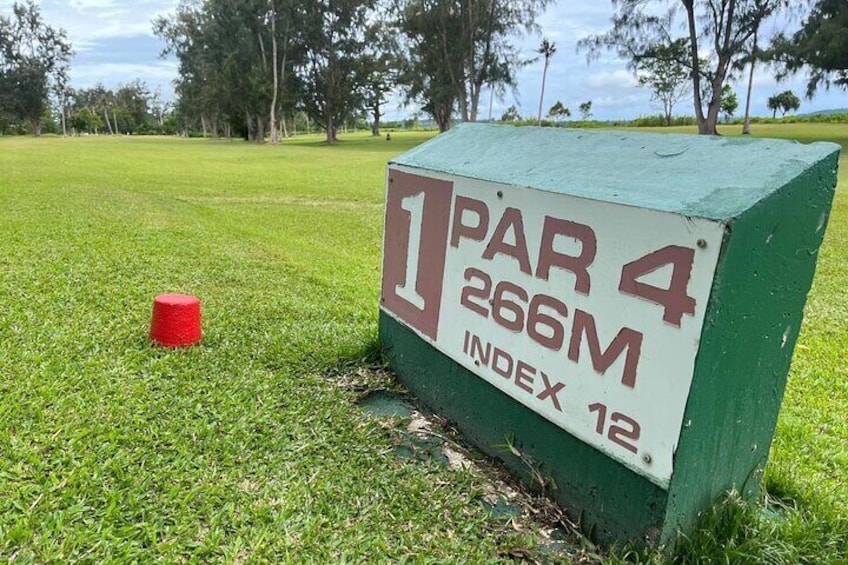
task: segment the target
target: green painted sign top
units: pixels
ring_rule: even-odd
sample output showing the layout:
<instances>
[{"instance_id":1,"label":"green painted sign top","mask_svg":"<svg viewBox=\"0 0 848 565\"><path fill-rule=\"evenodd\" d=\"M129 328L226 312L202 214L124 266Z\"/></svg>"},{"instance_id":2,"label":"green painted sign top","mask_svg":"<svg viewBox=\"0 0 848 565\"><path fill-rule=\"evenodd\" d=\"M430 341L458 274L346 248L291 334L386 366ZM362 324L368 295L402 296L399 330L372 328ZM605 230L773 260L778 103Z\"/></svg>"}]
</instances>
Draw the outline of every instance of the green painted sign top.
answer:
<instances>
[{"instance_id":1,"label":"green painted sign top","mask_svg":"<svg viewBox=\"0 0 848 565\"><path fill-rule=\"evenodd\" d=\"M735 138L670 134L637 133L624 131L526 127L465 123L395 158L391 163L400 165L510 185L519 186L714 220L730 220L778 190L826 157L836 154L840 148L837 144L821 142L806 144L783 140Z\"/></svg>"}]
</instances>

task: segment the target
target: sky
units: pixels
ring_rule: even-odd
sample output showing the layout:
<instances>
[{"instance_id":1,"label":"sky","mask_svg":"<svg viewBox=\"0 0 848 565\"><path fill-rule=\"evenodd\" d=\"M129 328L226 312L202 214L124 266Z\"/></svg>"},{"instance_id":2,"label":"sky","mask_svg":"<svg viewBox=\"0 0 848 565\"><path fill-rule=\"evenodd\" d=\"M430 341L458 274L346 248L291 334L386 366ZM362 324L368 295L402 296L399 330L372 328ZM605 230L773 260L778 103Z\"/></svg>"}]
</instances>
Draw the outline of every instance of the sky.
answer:
<instances>
[{"instance_id":1,"label":"sky","mask_svg":"<svg viewBox=\"0 0 848 565\"><path fill-rule=\"evenodd\" d=\"M139 78L167 99L173 98L172 80L176 77L177 67L175 60L159 58L165 44L153 35L151 22L156 16L169 14L175 7L178 0L41 0L42 11L48 23L67 31L75 52L71 67L71 82L74 87L89 87L99 82L110 88ZM559 99L576 114L579 103L591 100L593 117L600 120L629 119L661 112L660 107L651 101L649 91L638 87L633 74L626 69L626 62L608 53L591 63L575 48L579 39L608 30L613 12L610 0L561 0L549 8L539 17L540 32L515 38L525 59L533 58L543 36L555 42L557 50L550 62L543 107L545 112ZM535 116L538 110L543 63L539 60L518 71L517 91L493 102L492 116L497 120L510 105L517 105L522 116ZM800 96L805 92L803 75L778 84L769 70L755 74L752 115L769 115L766 105L767 97L790 88ZM802 99L801 113L848 107L848 91L822 91L812 100ZM418 108L402 107L399 96L394 96L385 108L387 120L411 116ZM487 119L489 111L489 95L485 92L481 104L481 119ZM682 101L678 107L680 115L693 115L692 102ZM739 97L741 115L746 84L732 83ZM0 13L9 14L14 0L0 0ZM786 26L785 22L772 22L772 26Z\"/></svg>"}]
</instances>

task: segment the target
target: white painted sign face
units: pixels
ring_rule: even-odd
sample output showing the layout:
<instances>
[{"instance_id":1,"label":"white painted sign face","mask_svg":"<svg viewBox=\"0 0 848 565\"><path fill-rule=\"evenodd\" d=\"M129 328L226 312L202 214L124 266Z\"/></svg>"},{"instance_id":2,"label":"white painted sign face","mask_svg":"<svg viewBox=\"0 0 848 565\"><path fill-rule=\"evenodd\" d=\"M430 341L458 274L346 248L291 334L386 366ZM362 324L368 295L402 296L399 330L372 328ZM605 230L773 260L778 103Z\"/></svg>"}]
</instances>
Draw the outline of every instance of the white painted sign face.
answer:
<instances>
[{"instance_id":1,"label":"white painted sign face","mask_svg":"<svg viewBox=\"0 0 848 565\"><path fill-rule=\"evenodd\" d=\"M381 307L456 362L537 413L664 488L668 485L693 373L705 312L722 241L724 223L440 174L394 166L389 172Z\"/></svg>"}]
</instances>

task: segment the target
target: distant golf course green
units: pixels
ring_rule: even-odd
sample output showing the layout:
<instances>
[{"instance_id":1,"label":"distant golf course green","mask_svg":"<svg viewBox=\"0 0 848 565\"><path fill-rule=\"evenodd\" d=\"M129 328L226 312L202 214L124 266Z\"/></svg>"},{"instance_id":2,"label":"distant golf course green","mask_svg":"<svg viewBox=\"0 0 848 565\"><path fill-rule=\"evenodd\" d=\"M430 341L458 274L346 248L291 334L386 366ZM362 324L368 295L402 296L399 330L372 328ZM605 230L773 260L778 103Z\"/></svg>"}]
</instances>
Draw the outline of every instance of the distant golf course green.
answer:
<instances>
[{"instance_id":1,"label":"distant golf course green","mask_svg":"<svg viewBox=\"0 0 848 565\"><path fill-rule=\"evenodd\" d=\"M431 137L432 133L396 132L390 142L364 134L343 135L338 146L326 146L320 136L301 137L278 146L162 137L0 138L0 560L27 562L136 562L323 563L377 561L406 562L488 562L535 555L539 531L514 528L482 504L483 480L478 473L396 456L396 436L358 408L358 392L338 384L340 375L376 360L385 163L391 157ZM679 559L734 562L819 563L848 561L848 290L848 125L842 124L754 125L756 135L843 144L837 194L792 368L765 482L769 496L765 508L733 504L705 520L708 529L681 544ZM186 292L202 298L204 338L199 347L173 351L151 347L147 339L153 296L163 292ZM640 554L641 560L660 560L658 555ZM624 548L611 557L628 557Z\"/></svg>"}]
</instances>

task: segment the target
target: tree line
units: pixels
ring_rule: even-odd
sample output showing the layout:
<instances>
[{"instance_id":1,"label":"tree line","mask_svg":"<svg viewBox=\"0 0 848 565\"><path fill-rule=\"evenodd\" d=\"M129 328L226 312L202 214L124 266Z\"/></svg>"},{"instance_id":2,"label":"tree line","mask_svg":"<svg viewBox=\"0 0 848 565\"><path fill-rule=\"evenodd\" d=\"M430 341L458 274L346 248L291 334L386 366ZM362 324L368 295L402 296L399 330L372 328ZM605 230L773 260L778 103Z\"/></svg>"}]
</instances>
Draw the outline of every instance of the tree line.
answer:
<instances>
[{"instance_id":1,"label":"tree line","mask_svg":"<svg viewBox=\"0 0 848 565\"><path fill-rule=\"evenodd\" d=\"M515 43L522 33L538 31L537 18L553 0L369 0L181 0L174 11L153 21L153 31L166 42L162 57L174 56L178 63L175 103L167 107L139 80L112 91L101 86L76 91L67 85L72 49L64 31L44 23L37 4L14 3L10 17L0 17L0 132L10 124L25 124L37 135L46 112L57 115L64 132L202 131L213 136L239 136L259 142L288 135L290 129L320 127L332 144L340 128L367 120L378 136L389 93L398 93L407 104L421 108L444 132L454 120L477 121L488 98L490 119L493 99L515 90L518 69L544 58L543 85L555 45L543 42L535 58L523 58ZM747 118L755 66L772 64L780 78L802 70L808 71L808 97L821 87L848 88L848 11L843 0L812 0L802 3L785 0L614 0L615 13L609 32L584 38L579 45L592 58L609 49L625 59L643 86L648 86L670 120L675 103L690 95L700 134L715 134L720 115L734 112L738 103L727 82L748 73ZM762 38L763 23L780 13L794 13L802 23L796 34ZM558 101L547 115L556 118L568 116L571 111ZM769 103L769 109L793 108L787 96ZM542 119L543 92L537 119Z\"/></svg>"},{"instance_id":2,"label":"tree line","mask_svg":"<svg viewBox=\"0 0 848 565\"><path fill-rule=\"evenodd\" d=\"M809 72L807 94L811 97L819 86L848 88L848 4L843 0L687 0L615 0L616 11L610 31L580 40L579 47L589 53L590 61L606 49L616 52L654 93L655 98L662 102L667 117L671 118L671 107L685 96L692 95L699 133L715 135L720 113L733 103L728 98L728 80L748 69L748 88L743 133L749 132L751 93L755 68L758 63L775 65L779 79L803 69ZM790 36L779 33L765 42L762 36L764 23L780 14L802 17L801 29Z\"/></svg>"},{"instance_id":3,"label":"tree line","mask_svg":"<svg viewBox=\"0 0 848 565\"><path fill-rule=\"evenodd\" d=\"M375 136L378 132L389 92L401 92L407 103L418 105L445 131L456 115L473 122L480 114L483 92L488 89L502 93L516 86L516 72L524 63L514 42L518 32L535 30L537 16L549 0L315 0L307 3L296 0L245 0L237 3L224 0L183 0L172 14L158 18L154 23L155 33L166 41L165 55L175 55L179 64L176 111L188 122L199 123L213 135L239 135L262 142L267 132L275 143L293 117L301 113L324 130L328 143L334 143L340 126L367 115Z\"/></svg>"}]
</instances>

